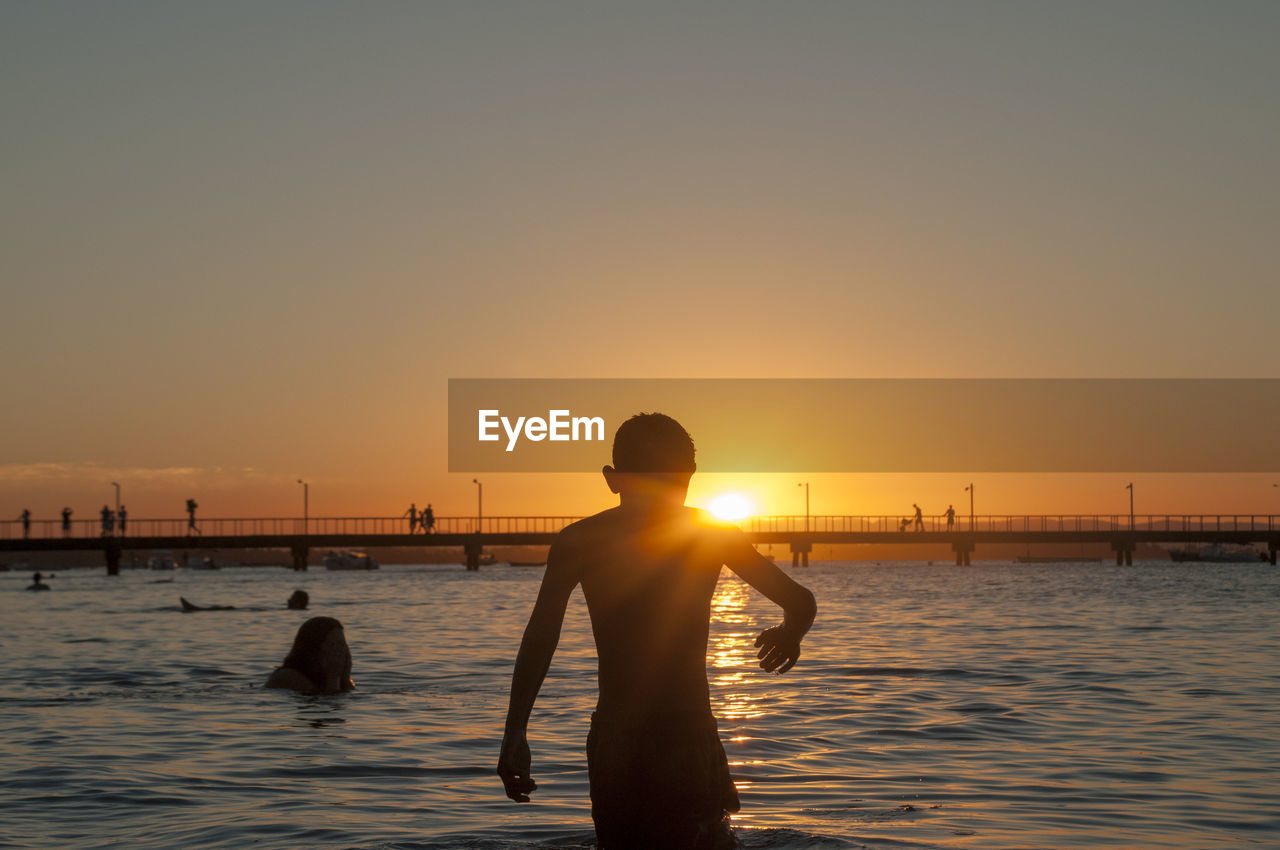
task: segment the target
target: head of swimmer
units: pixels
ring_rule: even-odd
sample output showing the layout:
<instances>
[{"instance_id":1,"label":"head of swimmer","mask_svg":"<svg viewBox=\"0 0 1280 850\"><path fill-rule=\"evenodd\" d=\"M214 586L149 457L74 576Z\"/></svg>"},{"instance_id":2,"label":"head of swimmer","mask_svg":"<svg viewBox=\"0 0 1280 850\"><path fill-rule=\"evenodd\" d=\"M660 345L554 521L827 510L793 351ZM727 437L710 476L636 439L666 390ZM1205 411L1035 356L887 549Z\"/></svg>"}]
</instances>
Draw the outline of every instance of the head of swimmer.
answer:
<instances>
[{"instance_id":1,"label":"head of swimmer","mask_svg":"<svg viewBox=\"0 0 1280 850\"><path fill-rule=\"evenodd\" d=\"M351 680L352 660L342 624L337 619L329 617L313 617L304 622L296 634L292 648L282 663L283 667L299 671L312 682L317 692L329 694L352 690L354 686Z\"/></svg>"},{"instance_id":2,"label":"head of swimmer","mask_svg":"<svg viewBox=\"0 0 1280 850\"><path fill-rule=\"evenodd\" d=\"M694 443L688 432L674 419L661 413L640 413L625 421L616 431L612 451L612 465L605 466L602 471L611 492L619 494L624 508L650 509L682 506L687 496L690 479L696 469Z\"/></svg>"}]
</instances>

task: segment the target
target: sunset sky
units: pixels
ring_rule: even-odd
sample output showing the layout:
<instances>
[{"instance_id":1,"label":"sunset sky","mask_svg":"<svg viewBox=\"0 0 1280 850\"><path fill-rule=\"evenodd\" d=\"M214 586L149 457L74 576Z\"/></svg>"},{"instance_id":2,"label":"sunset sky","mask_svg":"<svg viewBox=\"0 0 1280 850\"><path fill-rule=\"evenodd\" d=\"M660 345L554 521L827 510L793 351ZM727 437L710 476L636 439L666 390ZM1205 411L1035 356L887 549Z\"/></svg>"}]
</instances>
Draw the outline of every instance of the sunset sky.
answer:
<instances>
[{"instance_id":1,"label":"sunset sky","mask_svg":"<svg viewBox=\"0 0 1280 850\"><path fill-rule=\"evenodd\" d=\"M446 380L455 377L1280 377L1280 4L1273 2L732 3L6 3L0 10L0 355L0 520L29 507L42 518L69 504L85 519L122 487L133 516L177 516L190 495L208 517L299 513L301 477L310 483L312 515L391 515L429 500L441 516L475 511L473 475L446 472ZM808 479L814 513L937 513L966 501L966 475L797 475L695 477L694 501L739 490L763 513L801 513ZM977 484L978 513L1128 511L1127 475L985 475ZM1280 473L1235 476L1149 475L1137 479L1138 512L1280 511ZM578 515L610 503L598 475L485 475L486 514ZM940 437L957 411L937 411Z\"/></svg>"}]
</instances>

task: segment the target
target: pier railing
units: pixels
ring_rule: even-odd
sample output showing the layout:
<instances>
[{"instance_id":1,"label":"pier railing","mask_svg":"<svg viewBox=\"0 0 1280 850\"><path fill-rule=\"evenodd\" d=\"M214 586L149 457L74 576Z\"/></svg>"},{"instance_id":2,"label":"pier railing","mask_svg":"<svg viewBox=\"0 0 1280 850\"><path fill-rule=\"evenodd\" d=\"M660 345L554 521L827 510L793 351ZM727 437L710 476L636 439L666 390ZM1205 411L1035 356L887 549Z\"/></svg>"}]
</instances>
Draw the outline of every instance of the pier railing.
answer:
<instances>
[{"instance_id":1,"label":"pier railing","mask_svg":"<svg viewBox=\"0 0 1280 850\"><path fill-rule=\"evenodd\" d=\"M474 534L478 529L477 517L437 517L428 533L417 522L411 529L407 517L312 517L196 518L193 523L186 518L134 518L129 516L123 528L117 520L107 529L99 519L73 519L65 525L60 519L32 519L25 535L21 520L0 521L0 540L29 539L86 539L104 537L193 537L292 537L300 535L423 536L430 534ZM550 516L484 517L479 527L485 534L514 533L554 533L580 518Z\"/></svg>"},{"instance_id":2,"label":"pier railing","mask_svg":"<svg viewBox=\"0 0 1280 850\"><path fill-rule=\"evenodd\" d=\"M866 533L912 531L941 532L1115 532L1280 532L1280 516L1260 514L1172 514L1150 515L1106 514L994 515L962 516L958 514L949 523L945 515L923 516L918 526L913 516L893 515L871 516L760 516L747 518L738 524L746 531L766 533Z\"/></svg>"},{"instance_id":3,"label":"pier railing","mask_svg":"<svg viewBox=\"0 0 1280 850\"><path fill-rule=\"evenodd\" d=\"M1058 514L1052 515L958 515L949 523L944 515L923 516L918 527L913 517L898 515L819 515L753 516L738 522L745 532L801 534L809 533L974 532L1160 532L1215 533L1229 532L1280 533L1280 514L1171 514L1149 515L1107 514ZM0 540L86 539L115 537L134 538L269 537L295 537L299 535L346 535L403 537L411 533L407 517L338 517L196 518L193 527L187 518L128 518L123 530L117 520L107 531L99 519L72 519L65 527L60 519L32 519L26 531L19 520L0 521ZM547 516L486 516L480 521L473 517L437 517L429 533L438 535L495 534L553 534L579 517ZM411 534L425 537L427 533L416 524Z\"/></svg>"}]
</instances>

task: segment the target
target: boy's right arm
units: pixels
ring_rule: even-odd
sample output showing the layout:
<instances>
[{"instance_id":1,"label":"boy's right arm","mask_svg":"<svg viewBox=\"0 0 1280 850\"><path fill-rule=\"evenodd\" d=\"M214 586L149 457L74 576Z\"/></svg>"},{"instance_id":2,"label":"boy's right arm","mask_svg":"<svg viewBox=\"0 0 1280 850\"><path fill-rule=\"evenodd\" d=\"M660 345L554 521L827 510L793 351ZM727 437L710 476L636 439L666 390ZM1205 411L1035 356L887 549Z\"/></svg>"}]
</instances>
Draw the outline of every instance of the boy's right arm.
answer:
<instances>
[{"instance_id":1,"label":"boy's right arm","mask_svg":"<svg viewBox=\"0 0 1280 850\"><path fill-rule=\"evenodd\" d=\"M568 600L574 588L580 582L580 566L559 538L549 551L547 566L535 605L521 643L513 675L509 707L497 770L509 797L518 802L527 802L529 793L537 788L531 777L531 757L526 737L526 729L534 702L548 670L558 642Z\"/></svg>"},{"instance_id":2,"label":"boy's right arm","mask_svg":"<svg viewBox=\"0 0 1280 850\"><path fill-rule=\"evenodd\" d=\"M760 648L758 655L762 669L784 673L798 661L800 641L809 630L816 614L816 600L810 591L789 577L771 561L759 554L740 530L734 529L727 532L728 537L724 563L734 572L784 610L783 624L765 630L757 637L755 645Z\"/></svg>"}]
</instances>

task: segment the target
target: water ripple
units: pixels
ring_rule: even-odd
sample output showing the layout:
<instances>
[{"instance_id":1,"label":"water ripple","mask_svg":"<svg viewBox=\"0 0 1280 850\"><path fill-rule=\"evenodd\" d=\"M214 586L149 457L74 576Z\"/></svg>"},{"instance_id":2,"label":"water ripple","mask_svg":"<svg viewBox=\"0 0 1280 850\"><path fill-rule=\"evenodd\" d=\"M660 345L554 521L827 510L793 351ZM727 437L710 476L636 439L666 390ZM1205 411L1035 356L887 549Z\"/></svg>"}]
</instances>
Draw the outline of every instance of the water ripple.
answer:
<instances>
[{"instance_id":1,"label":"water ripple","mask_svg":"<svg viewBox=\"0 0 1280 850\"><path fill-rule=\"evenodd\" d=\"M34 606L22 593L0 593L4 648L0 656L0 847L328 847L499 850L590 847L592 839L583 744L594 698L595 661L581 594L570 603L561 644L529 729L539 790L527 807L505 801L493 771L515 653L541 570L391 569L372 577L250 569L176 575L172 584L151 585L151 575L60 571L58 591ZM733 578L721 581L709 650L711 695L743 806L734 827L747 850L873 847L1006 848L1279 846L1280 667L1275 654L1280 575L1266 565L981 565L969 567L818 565L796 573L819 597L820 616L798 667L781 678L757 670L751 641L758 630L777 621L776 609ZM359 691L337 697L310 697L260 688L303 618L333 612L346 623ZM178 595L237 606L216 616L178 616ZM282 602L298 586L309 591L313 611L287 611Z\"/></svg>"}]
</instances>

